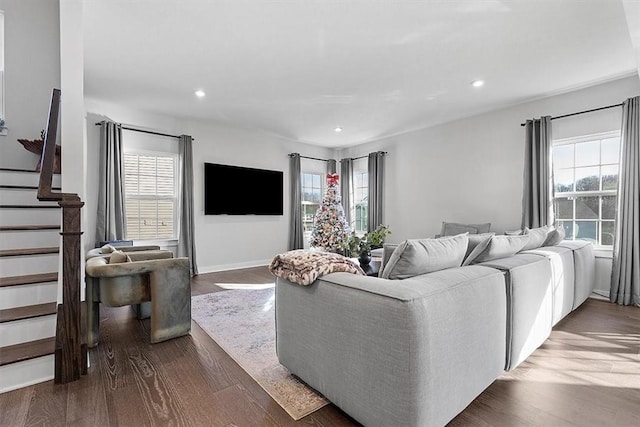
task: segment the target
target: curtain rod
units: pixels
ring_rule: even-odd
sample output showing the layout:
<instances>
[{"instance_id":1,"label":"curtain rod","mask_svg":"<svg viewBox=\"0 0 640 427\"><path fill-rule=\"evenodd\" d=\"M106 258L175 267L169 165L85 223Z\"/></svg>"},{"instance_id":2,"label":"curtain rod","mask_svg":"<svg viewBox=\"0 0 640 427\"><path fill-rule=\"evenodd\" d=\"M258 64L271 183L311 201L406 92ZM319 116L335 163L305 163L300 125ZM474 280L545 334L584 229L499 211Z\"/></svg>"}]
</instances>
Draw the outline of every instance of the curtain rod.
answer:
<instances>
[{"instance_id":1,"label":"curtain rod","mask_svg":"<svg viewBox=\"0 0 640 427\"><path fill-rule=\"evenodd\" d=\"M128 130L143 133L174 138L180 138L180 136L163 133L159 132L140 129L130 127L122 125L121 124L121 128L124 130ZM97 125L101 125L101 121L94 124ZM196 140L192 138L192 142Z\"/></svg>"},{"instance_id":2,"label":"curtain rod","mask_svg":"<svg viewBox=\"0 0 640 427\"><path fill-rule=\"evenodd\" d=\"M328 162L330 160L318 158L313 157L303 156L298 153L290 153L289 155L288 153L288 157L292 157L297 154L298 154L300 158L303 158L313 160Z\"/></svg>"},{"instance_id":3,"label":"curtain rod","mask_svg":"<svg viewBox=\"0 0 640 427\"><path fill-rule=\"evenodd\" d=\"M559 119L577 115L593 112L606 109L612 108L619 107L623 105L622 103L618 103L620 104L611 105L597 108L578 112L572 113L567 114L555 117L551 117L550 121L551 120ZM521 126L525 126L527 124L525 123L521 123Z\"/></svg>"},{"instance_id":4,"label":"curtain rod","mask_svg":"<svg viewBox=\"0 0 640 427\"><path fill-rule=\"evenodd\" d=\"M359 157L354 158L350 158L350 160L356 160L366 158L368 158L368 155L364 155ZM377 153L379 153L383 156L389 154L385 151L380 151ZM342 161L341 159L340 161Z\"/></svg>"}]
</instances>

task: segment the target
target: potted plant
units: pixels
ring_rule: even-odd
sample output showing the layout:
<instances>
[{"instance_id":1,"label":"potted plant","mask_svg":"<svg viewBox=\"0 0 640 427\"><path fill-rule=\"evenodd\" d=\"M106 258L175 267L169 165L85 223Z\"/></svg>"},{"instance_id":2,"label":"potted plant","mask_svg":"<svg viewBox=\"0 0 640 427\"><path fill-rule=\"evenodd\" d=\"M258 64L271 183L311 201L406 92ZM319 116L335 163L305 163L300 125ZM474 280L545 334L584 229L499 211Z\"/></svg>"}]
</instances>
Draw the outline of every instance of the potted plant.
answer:
<instances>
[{"instance_id":1,"label":"potted plant","mask_svg":"<svg viewBox=\"0 0 640 427\"><path fill-rule=\"evenodd\" d=\"M371 250L382 246L386 238L391 232L387 226L379 225L374 231L368 232L361 237L357 236L354 231L341 242L340 247L344 252L345 256L358 256L360 264L365 265L369 264L371 257Z\"/></svg>"}]
</instances>

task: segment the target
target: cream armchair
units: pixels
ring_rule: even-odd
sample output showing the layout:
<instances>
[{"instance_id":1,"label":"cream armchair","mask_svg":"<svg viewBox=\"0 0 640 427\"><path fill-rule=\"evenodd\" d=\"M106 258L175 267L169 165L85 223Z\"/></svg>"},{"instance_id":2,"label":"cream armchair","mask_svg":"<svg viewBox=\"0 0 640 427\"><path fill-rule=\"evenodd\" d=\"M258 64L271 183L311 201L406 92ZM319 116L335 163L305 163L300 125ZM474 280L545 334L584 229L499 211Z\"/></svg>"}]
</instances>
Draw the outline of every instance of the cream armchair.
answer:
<instances>
[{"instance_id":1,"label":"cream armchair","mask_svg":"<svg viewBox=\"0 0 640 427\"><path fill-rule=\"evenodd\" d=\"M85 269L87 312L87 342L89 347L96 347L99 339L99 307L100 303L113 307L128 305L138 305L138 318L150 317L150 343L156 343L188 334L191 328L191 294L189 264L188 258L171 258L164 254L162 259L149 259L137 261L117 263L109 263L109 256L96 256L87 260Z\"/></svg>"}]
</instances>

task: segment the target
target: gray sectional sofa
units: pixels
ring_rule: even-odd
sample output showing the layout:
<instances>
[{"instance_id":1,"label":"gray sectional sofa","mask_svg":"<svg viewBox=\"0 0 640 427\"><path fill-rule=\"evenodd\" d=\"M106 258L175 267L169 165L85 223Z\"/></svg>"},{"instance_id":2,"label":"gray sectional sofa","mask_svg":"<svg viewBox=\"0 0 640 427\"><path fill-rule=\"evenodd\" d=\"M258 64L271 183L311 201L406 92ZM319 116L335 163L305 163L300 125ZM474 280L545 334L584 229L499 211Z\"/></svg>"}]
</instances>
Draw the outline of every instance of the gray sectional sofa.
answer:
<instances>
[{"instance_id":1,"label":"gray sectional sofa","mask_svg":"<svg viewBox=\"0 0 640 427\"><path fill-rule=\"evenodd\" d=\"M278 277L276 281L276 348L280 363L359 422L367 426L441 426L448 423L504 372L515 368L546 340L555 324L586 300L594 288L594 252L591 244L583 241L566 241L528 249L522 245L514 254L500 258L467 262L472 251L468 234L452 237L434 249L430 247L436 239L429 239L426 246L418 240L404 247L405 258L397 258L398 247L388 253L382 277L370 277L346 273L333 273L320 276L309 287ZM445 251L455 252L451 245L460 247L462 236L467 237L463 259L456 258L457 266L448 266L446 262L431 262ZM418 264L430 263L429 272L395 280L387 268L405 272L412 269L408 261ZM478 250L487 257L490 247ZM497 242L503 237L491 236Z\"/></svg>"}]
</instances>

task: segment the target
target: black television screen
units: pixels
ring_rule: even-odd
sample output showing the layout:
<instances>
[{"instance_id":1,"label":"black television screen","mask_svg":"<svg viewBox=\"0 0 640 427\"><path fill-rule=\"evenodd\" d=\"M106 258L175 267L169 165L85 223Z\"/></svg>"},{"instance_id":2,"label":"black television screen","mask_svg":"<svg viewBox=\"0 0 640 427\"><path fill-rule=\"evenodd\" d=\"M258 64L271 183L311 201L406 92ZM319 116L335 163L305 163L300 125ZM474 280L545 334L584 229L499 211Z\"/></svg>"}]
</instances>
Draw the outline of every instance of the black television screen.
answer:
<instances>
[{"instance_id":1,"label":"black television screen","mask_svg":"<svg viewBox=\"0 0 640 427\"><path fill-rule=\"evenodd\" d=\"M205 215L283 215L283 171L277 171L211 163L205 162L204 179L204 207Z\"/></svg>"}]
</instances>

